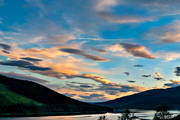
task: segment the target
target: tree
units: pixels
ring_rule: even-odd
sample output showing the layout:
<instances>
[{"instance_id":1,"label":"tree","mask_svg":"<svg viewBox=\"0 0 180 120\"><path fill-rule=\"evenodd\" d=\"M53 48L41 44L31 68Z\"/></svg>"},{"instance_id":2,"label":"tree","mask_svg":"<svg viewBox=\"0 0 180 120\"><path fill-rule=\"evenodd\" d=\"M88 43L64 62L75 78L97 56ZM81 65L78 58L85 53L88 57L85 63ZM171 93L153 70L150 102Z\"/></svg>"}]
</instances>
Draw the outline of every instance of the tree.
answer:
<instances>
[{"instance_id":1,"label":"tree","mask_svg":"<svg viewBox=\"0 0 180 120\"><path fill-rule=\"evenodd\" d=\"M170 120L172 117L172 113L171 115L169 111L168 113L168 106L166 105L163 105L159 106L156 108L156 112L154 116L153 120Z\"/></svg>"},{"instance_id":2,"label":"tree","mask_svg":"<svg viewBox=\"0 0 180 120\"><path fill-rule=\"evenodd\" d=\"M127 109L122 115L121 117L118 117L118 120L133 120L139 118L135 116L134 117L134 113L132 113Z\"/></svg>"},{"instance_id":3,"label":"tree","mask_svg":"<svg viewBox=\"0 0 180 120\"><path fill-rule=\"evenodd\" d=\"M104 116L101 116L97 119L100 120L108 120L110 119L106 118L105 114Z\"/></svg>"}]
</instances>

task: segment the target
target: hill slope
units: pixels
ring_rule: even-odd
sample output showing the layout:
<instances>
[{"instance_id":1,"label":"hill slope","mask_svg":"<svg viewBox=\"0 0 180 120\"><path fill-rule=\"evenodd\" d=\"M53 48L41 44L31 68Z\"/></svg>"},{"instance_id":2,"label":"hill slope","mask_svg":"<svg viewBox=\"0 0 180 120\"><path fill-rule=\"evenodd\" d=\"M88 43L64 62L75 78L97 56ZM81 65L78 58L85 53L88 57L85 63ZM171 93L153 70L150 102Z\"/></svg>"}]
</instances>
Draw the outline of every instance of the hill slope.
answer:
<instances>
[{"instance_id":1,"label":"hill slope","mask_svg":"<svg viewBox=\"0 0 180 120\"><path fill-rule=\"evenodd\" d=\"M113 108L124 109L154 109L158 106L162 104L166 104L168 105L170 109L180 109L180 87L176 87L174 88L162 89L158 89L150 90L136 94L135 94L128 96L127 96L113 100L105 102L100 103L96 103L96 105L99 105Z\"/></svg>"},{"instance_id":2,"label":"hill slope","mask_svg":"<svg viewBox=\"0 0 180 120\"><path fill-rule=\"evenodd\" d=\"M75 114L94 113L98 113L105 112L111 110L108 108L101 107L94 105L93 105L75 100L58 93L48 88L36 83L28 81L14 79L3 76L0 75L0 115L35 115L33 114L41 115L62 114Z\"/></svg>"}]
</instances>

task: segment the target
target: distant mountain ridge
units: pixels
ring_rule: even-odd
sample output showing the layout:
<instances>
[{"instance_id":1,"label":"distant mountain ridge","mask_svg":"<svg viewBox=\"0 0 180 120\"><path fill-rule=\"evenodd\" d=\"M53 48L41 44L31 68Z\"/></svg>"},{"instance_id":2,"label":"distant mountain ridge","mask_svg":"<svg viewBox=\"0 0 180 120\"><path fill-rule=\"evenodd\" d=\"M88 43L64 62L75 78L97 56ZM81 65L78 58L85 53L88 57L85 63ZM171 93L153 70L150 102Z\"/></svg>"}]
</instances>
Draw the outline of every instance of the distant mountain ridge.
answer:
<instances>
[{"instance_id":1,"label":"distant mountain ridge","mask_svg":"<svg viewBox=\"0 0 180 120\"><path fill-rule=\"evenodd\" d=\"M23 115L21 116L28 115L50 115L59 114L57 115L66 114L75 114L96 113L102 113L110 111L111 109L90 104L78 101L65 96L54 91L37 83L32 82L30 81L20 80L12 78L7 77L0 75L0 115L12 115L16 116Z\"/></svg>"},{"instance_id":2,"label":"distant mountain ridge","mask_svg":"<svg viewBox=\"0 0 180 120\"><path fill-rule=\"evenodd\" d=\"M150 90L143 92L127 96L123 97L117 99L104 102L98 103L94 103L97 105L109 107L117 109L154 109L158 106L164 104L169 105L167 106L171 109L176 109L180 110L180 86L177 87L165 89L156 89Z\"/></svg>"}]
</instances>

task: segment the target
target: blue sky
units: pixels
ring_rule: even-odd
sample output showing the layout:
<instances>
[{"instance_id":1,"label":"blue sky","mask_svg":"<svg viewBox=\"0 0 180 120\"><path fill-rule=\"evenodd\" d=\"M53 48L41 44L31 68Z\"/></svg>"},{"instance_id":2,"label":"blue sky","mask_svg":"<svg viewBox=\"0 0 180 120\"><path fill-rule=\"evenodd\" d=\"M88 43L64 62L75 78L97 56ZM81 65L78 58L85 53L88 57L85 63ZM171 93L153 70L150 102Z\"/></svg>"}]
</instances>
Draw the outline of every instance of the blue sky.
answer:
<instances>
[{"instance_id":1,"label":"blue sky","mask_svg":"<svg viewBox=\"0 0 180 120\"><path fill-rule=\"evenodd\" d=\"M60 93L79 100L91 102L98 101L104 101L117 98L150 89L174 87L180 85L180 69L179 65L180 59L180 51L179 47L180 41L180 1L178 0L89 0L17 0L0 0L0 74L12 77L34 81L53 89Z\"/></svg>"}]
</instances>

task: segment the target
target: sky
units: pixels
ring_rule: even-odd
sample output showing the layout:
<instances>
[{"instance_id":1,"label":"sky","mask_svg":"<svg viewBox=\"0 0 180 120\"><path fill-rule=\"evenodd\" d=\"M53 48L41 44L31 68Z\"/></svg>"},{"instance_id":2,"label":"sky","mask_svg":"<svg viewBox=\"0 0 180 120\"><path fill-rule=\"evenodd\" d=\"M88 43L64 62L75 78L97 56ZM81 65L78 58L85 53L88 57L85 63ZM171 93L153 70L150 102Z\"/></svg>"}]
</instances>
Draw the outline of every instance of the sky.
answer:
<instances>
[{"instance_id":1,"label":"sky","mask_svg":"<svg viewBox=\"0 0 180 120\"><path fill-rule=\"evenodd\" d=\"M152 89L169 88L180 85L180 11L180 0L0 0L0 74L10 77L36 82L67 96L81 101L90 102L100 102L114 99Z\"/></svg>"}]
</instances>

